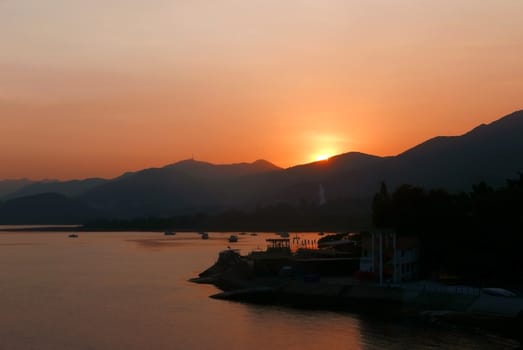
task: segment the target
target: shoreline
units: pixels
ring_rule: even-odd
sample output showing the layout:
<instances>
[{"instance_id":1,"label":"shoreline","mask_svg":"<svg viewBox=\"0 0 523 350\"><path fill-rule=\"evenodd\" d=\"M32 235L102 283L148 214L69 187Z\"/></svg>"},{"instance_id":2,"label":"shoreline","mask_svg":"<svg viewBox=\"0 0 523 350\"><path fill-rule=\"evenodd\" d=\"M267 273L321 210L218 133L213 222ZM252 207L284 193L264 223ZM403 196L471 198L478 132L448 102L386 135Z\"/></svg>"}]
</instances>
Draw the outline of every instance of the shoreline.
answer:
<instances>
[{"instance_id":1,"label":"shoreline","mask_svg":"<svg viewBox=\"0 0 523 350\"><path fill-rule=\"evenodd\" d=\"M329 231L310 229L293 230L281 229L268 230L262 229L234 229L204 228L184 228L180 229L172 228L143 228L129 227L115 228L91 227L78 224L80 225L0 225L0 232L11 231L18 232L31 231L40 232L53 231L62 232L74 230L81 232L126 232L130 231L141 232L163 232L167 230L178 232L218 232L229 233L248 232L261 233L284 232L313 233L324 232L328 233L341 232L353 232L349 230ZM8 226L12 228L2 228L2 226Z\"/></svg>"},{"instance_id":2,"label":"shoreline","mask_svg":"<svg viewBox=\"0 0 523 350\"><path fill-rule=\"evenodd\" d=\"M516 340L523 344L523 298L489 295L484 289L465 286L448 286L428 281L420 281L409 283L381 285L371 282L362 282L348 276L329 277L296 273L292 274L283 274L268 276L257 275L253 269L254 262L249 260L249 256L242 256L232 250L221 252L217 262L212 266L189 281L196 283L211 284L223 291L209 296L215 299L266 305L278 305L308 309L321 309L356 312L363 315L386 314L411 317L423 322L456 326L489 332Z\"/></svg>"}]
</instances>

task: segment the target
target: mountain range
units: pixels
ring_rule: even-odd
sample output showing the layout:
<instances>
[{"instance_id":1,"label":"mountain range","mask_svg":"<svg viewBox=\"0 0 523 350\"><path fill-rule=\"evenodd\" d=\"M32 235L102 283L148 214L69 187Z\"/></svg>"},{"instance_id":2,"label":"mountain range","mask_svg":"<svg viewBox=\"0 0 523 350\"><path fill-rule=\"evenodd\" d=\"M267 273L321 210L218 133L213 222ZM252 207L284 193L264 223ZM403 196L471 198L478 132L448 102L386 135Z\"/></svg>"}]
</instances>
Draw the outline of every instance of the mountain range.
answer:
<instances>
[{"instance_id":1,"label":"mountain range","mask_svg":"<svg viewBox=\"0 0 523 350\"><path fill-rule=\"evenodd\" d=\"M370 202L384 180L390 189L405 183L430 188L442 188L452 192L469 191L472 185L483 181L492 186L505 184L506 179L516 177L523 169L523 111L517 111L487 125L481 125L461 136L438 136L395 156L381 157L355 152L337 155L327 160L282 169L264 160L258 160L252 163L217 165L191 159L182 161L159 168L154 168L128 173L113 179L93 179L66 181L50 181L8 180L0 181L0 224L48 223L76 223L97 218L110 218L163 217L201 212L214 213L227 209L253 210L258 207L284 203L295 205L318 204L320 187L328 201L342 200L353 204L349 209L361 215L370 215Z\"/></svg>"}]
</instances>

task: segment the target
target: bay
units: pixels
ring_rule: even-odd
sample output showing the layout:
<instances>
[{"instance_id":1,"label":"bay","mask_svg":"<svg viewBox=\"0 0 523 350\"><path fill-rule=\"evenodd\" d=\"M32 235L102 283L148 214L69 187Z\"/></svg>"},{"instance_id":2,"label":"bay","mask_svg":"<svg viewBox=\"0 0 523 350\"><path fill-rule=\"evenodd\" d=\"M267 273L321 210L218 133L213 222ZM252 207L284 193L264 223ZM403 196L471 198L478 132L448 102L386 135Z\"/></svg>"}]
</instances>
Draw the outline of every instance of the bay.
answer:
<instances>
[{"instance_id":1,"label":"bay","mask_svg":"<svg viewBox=\"0 0 523 350\"><path fill-rule=\"evenodd\" d=\"M152 232L80 232L78 238L67 238L68 232L8 232L0 232L0 350L35 349L53 350L72 349L252 349L498 349L516 348L518 342L488 334L416 323L406 320L392 320L372 318L350 312L294 309L280 306L260 306L212 299L208 296L219 291L214 286L191 284L188 280L214 263L219 252L232 244L227 241L229 233L210 233L210 240L202 240L197 233L177 233L174 237ZM234 246L244 253L265 247L265 238L274 237L270 232L256 235L242 235ZM302 239L317 240L314 234L299 234Z\"/></svg>"}]
</instances>

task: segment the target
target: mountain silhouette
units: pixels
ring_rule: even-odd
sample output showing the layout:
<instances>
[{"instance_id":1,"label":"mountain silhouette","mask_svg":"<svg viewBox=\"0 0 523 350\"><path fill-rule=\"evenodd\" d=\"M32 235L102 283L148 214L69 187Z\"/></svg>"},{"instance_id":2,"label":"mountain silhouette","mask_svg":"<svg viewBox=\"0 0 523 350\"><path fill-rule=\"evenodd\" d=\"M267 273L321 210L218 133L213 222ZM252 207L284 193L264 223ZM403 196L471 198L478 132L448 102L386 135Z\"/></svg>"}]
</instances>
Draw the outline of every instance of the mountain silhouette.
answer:
<instances>
[{"instance_id":1,"label":"mountain silhouette","mask_svg":"<svg viewBox=\"0 0 523 350\"><path fill-rule=\"evenodd\" d=\"M389 170L391 183L397 185L401 183L408 183L430 187L440 187L453 191L457 191L469 188L471 184L483 181L495 186L505 183L507 178L516 176L519 171L523 171L523 111L518 111L487 125L481 125L461 136L445 137L437 137L427 141L397 156L394 163L394 169Z\"/></svg>"},{"instance_id":2,"label":"mountain silhouette","mask_svg":"<svg viewBox=\"0 0 523 350\"><path fill-rule=\"evenodd\" d=\"M31 183L12 191L6 195L6 199L11 199L45 193L56 193L71 197L79 195L97 186L107 182L107 180L99 178L89 178L91 179L79 180L63 181L53 180Z\"/></svg>"},{"instance_id":3,"label":"mountain silhouette","mask_svg":"<svg viewBox=\"0 0 523 350\"><path fill-rule=\"evenodd\" d=\"M228 202L228 195L237 180L243 177L280 171L280 168L264 160L259 160L253 163L243 163L224 165L215 165L205 162L193 160L186 160L160 168L152 168L129 174L113 180L86 192L80 198L93 207L103 211L112 213L118 217L151 216L165 216L189 213L196 211L212 211L224 207Z\"/></svg>"},{"instance_id":4,"label":"mountain silhouette","mask_svg":"<svg viewBox=\"0 0 523 350\"><path fill-rule=\"evenodd\" d=\"M91 208L83 202L77 199L72 199L60 194L52 193L46 193L13 199L0 204L0 222L4 224L76 224L101 217L101 213Z\"/></svg>"},{"instance_id":5,"label":"mountain silhouette","mask_svg":"<svg viewBox=\"0 0 523 350\"><path fill-rule=\"evenodd\" d=\"M0 180L0 199L12 193L33 183L33 181L26 179L13 179L11 180Z\"/></svg>"},{"instance_id":6,"label":"mountain silhouette","mask_svg":"<svg viewBox=\"0 0 523 350\"><path fill-rule=\"evenodd\" d=\"M253 210L258 207L280 203L295 205L318 204L320 185L328 201L342 200L352 204L344 209L354 214L370 216L371 199L378 190L381 182L385 181L391 190L404 183L427 188L442 188L452 192L469 191L472 185L483 181L492 186L503 185L508 178L514 178L523 168L523 111L517 111L489 124L479 126L461 136L441 136L433 138L395 156L381 157L355 152L341 154L322 161L282 169L264 160L248 163L218 165L189 159L159 168L154 168L128 173L111 180L96 179L48 184L35 183L18 190L16 194L35 193L36 189L48 190L55 185L53 192L61 193L110 218L126 218L156 216L167 216L206 212L210 213L230 208L245 210ZM4 209L0 208L0 215Z\"/></svg>"}]
</instances>

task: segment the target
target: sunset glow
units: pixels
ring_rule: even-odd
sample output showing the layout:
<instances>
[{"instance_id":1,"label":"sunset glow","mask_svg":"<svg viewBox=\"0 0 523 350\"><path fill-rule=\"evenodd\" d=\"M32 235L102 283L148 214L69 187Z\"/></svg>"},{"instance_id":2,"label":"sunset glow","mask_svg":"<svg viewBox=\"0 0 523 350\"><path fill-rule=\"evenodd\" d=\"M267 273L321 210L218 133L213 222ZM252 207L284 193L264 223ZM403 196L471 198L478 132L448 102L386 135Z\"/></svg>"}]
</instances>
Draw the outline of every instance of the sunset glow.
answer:
<instances>
[{"instance_id":1,"label":"sunset glow","mask_svg":"<svg viewBox=\"0 0 523 350\"><path fill-rule=\"evenodd\" d=\"M115 177L127 171L166 165L189 157L214 163L250 162L262 158L284 168L350 151L392 156L437 135L457 135L523 107L523 66L520 59L523 55L523 1L504 0L484 2L471 0L394 2L382 0L367 2L348 0L291 2L270 0L234 1L93 0L89 2L67 1L0 1L0 178L58 178Z\"/></svg>"},{"instance_id":2,"label":"sunset glow","mask_svg":"<svg viewBox=\"0 0 523 350\"><path fill-rule=\"evenodd\" d=\"M321 154L316 156L315 155L315 160L318 161L324 161L329 159L330 157L330 156L325 154Z\"/></svg>"}]
</instances>

